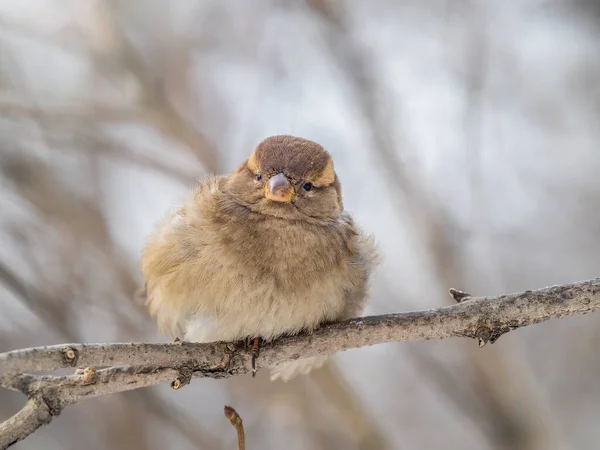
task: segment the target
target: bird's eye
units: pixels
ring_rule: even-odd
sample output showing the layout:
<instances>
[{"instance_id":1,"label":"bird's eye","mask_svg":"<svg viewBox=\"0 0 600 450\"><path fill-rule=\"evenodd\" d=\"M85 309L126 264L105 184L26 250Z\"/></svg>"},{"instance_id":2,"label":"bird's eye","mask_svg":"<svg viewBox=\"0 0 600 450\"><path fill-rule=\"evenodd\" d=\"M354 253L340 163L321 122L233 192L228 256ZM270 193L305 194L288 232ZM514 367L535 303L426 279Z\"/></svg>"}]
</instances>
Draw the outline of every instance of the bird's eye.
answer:
<instances>
[{"instance_id":1,"label":"bird's eye","mask_svg":"<svg viewBox=\"0 0 600 450\"><path fill-rule=\"evenodd\" d=\"M313 188L313 184L311 182L307 182L303 185L303 189L306 191L311 191Z\"/></svg>"},{"instance_id":2,"label":"bird's eye","mask_svg":"<svg viewBox=\"0 0 600 450\"><path fill-rule=\"evenodd\" d=\"M262 181L262 175L261 173L257 173L256 176L256 180L258 181Z\"/></svg>"}]
</instances>

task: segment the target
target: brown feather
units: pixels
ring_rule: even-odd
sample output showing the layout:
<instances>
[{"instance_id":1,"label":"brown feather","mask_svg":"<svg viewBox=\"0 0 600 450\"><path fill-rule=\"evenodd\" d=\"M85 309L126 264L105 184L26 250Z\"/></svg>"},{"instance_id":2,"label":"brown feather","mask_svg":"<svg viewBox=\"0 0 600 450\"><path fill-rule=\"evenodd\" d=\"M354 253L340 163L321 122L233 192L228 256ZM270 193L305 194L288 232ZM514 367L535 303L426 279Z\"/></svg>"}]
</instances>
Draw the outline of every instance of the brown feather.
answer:
<instances>
[{"instance_id":1,"label":"brown feather","mask_svg":"<svg viewBox=\"0 0 600 450\"><path fill-rule=\"evenodd\" d=\"M318 187L322 187L330 185L336 180L336 175L334 169L333 160L330 159L327 163L324 169L322 169L317 177L313 181L314 185Z\"/></svg>"},{"instance_id":2,"label":"brown feather","mask_svg":"<svg viewBox=\"0 0 600 450\"><path fill-rule=\"evenodd\" d=\"M294 182L319 178L331 162L331 158L328 152L320 145L312 141L292 136L282 135L267 138L258 145L249 161L255 160L263 175L271 175L282 172Z\"/></svg>"}]
</instances>

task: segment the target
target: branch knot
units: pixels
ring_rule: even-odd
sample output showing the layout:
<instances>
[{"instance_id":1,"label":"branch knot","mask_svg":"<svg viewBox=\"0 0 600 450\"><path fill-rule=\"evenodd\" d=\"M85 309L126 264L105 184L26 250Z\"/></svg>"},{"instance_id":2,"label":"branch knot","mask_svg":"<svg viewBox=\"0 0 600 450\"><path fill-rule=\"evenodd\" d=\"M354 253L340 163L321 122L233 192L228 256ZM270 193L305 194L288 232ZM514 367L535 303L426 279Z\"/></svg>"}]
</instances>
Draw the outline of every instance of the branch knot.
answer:
<instances>
[{"instance_id":1,"label":"branch knot","mask_svg":"<svg viewBox=\"0 0 600 450\"><path fill-rule=\"evenodd\" d=\"M179 390L184 386L190 384L193 375L194 369L192 362L187 364L183 365L178 368L179 376L171 383L171 387L175 390Z\"/></svg>"},{"instance_id":2,"label":"branch knot","mask_svg":"<svg viewBox=\"0 0 600 450\"><path fill-rule=\"evenodd\" d=\"M70 366L74 367L77 365L78 357L78 350L72 347L65 347L61 352L63 356L64 361Z\"/></svg>"}]
</instances>

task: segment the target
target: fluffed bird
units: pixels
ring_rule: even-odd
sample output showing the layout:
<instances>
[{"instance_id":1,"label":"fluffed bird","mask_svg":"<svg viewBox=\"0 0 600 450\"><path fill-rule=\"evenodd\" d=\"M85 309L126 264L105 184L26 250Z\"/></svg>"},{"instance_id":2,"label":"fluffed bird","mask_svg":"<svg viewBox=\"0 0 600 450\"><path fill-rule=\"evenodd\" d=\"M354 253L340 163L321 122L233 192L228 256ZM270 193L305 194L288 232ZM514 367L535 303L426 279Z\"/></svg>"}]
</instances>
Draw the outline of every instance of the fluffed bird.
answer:
<instances>
[{"instance_id":1,"label":"fluffed bird","mask_svg":"<svg viewBox=\"0 0 600 450\"><path fill-rule=\"evenodd\" d=\"M176 336L182 334L186 342L236 341L259 338L267 342L279 336L313 331L322 324L360 316L366 303L371 275L379 260L379 255L373 238L358 229L349 213L343 209L341 186L330 155L320 144L303 138L282 135L270 137L259 143L249 158L228 175L210 176L199 183L182 206L166 215L150 236L139 263L145 282L146 305L161 331ZM271 369L271 379L289 379L323 365L327 356L316 356L281 364Z\"/></svg>"}]
</instances>

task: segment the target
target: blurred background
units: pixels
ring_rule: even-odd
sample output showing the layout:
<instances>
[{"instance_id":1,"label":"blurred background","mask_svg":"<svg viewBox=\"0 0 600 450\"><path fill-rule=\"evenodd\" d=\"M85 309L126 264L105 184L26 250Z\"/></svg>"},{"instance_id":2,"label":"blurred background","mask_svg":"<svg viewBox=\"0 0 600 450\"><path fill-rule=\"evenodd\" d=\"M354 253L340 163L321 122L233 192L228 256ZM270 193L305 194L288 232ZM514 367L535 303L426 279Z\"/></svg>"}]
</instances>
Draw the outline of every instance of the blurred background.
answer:
<instances>
[{"instance_id":1,"label":"blurred background","mask_svg":"<svg viewBox=\"0 0 600 450\"><path fill-rule=\"evenodd\" d=\"M132 295L142 281L136 263L147 236L158 219L183 198L197 178L209 172L228 172L248 156L259 141L272 134L293 134L318 141L333 154L344 191L345 205L366 231L375 234L386 259L375 277L368 315L450 305L449 286L479 295L494 295L596 277L600 272L600 3L590 0L487 2L468 1L316 0L296 1L0 0L0 351L65 342L165 341ZM600 365L600 314L540 324L513 332L481 350L470 339L380 345L339 354L323 369L289 383L269 382L267 373L221 381L197 380L179 392L166 385L83 402L66 409L58 419L13 448L18 449L237 449L236 433L223 415L223 404L232 404L244 419L248 449L595 449L600 438L600 387L597 376ZM23 406L22 396L1 391L0 421Z\"/></svg>"}]
</instances>

